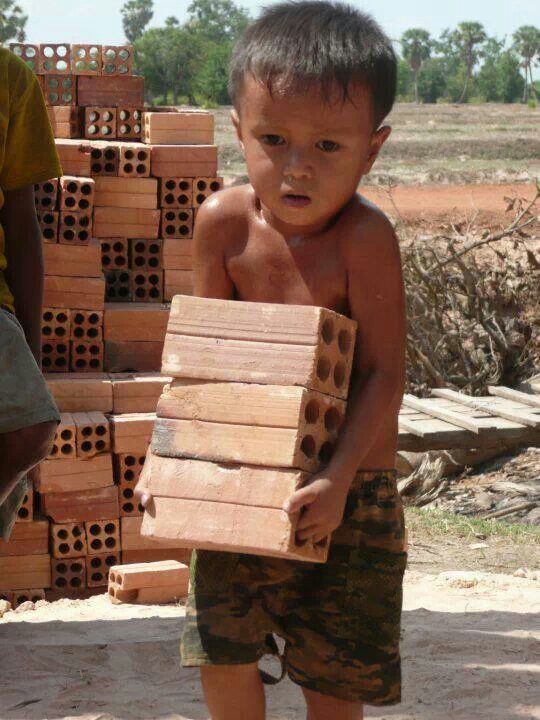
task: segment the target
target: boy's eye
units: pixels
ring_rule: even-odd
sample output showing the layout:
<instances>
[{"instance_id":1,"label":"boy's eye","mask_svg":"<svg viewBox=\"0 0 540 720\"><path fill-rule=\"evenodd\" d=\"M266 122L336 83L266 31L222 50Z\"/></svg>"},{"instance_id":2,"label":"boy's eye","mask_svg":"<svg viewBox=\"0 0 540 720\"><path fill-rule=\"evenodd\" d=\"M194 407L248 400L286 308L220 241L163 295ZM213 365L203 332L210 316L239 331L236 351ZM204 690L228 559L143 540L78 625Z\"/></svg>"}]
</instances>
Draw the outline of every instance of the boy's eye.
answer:
<instances>
[{"instance_id":1,"label":"boy's eye","mask_svg":"<svg viewBox=\"0 0 540 720\"><path fill-rule=\"evenodd\" d=\"M317 147L322 150L326 152L334 152L339 149L338 143L328 140L322 140L317 143Z\"/></svg>"},{"instance_id":2,"label":"boy's eye","mask_svg":"<svg viewBox=\"0 0 540 720\"><path fill-rule=\"evenodd\" d=\"M271 146L275 146L283 144L285 140L281 136L273 134L266 134L261 136L261 139L263 143Z\"/></svg>"}]
</instances>

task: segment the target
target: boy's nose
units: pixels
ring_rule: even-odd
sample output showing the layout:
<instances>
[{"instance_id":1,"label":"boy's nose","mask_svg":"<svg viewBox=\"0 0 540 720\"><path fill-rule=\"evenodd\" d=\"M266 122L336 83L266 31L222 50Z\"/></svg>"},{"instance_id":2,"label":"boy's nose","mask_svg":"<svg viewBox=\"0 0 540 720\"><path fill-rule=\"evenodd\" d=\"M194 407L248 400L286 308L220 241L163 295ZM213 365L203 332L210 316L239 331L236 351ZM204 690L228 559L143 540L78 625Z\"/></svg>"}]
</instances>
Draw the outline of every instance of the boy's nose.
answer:
<instances>
[{"instance_id":1,"label":"boy's nose","mask_svg":"<svg viewBox=\"0 0 540 720\"><path fill-rule=\"evenodd\" d=\"M289 155L283 169L283 174L285 178L289 177L296 180L309 179L313 176L313 168L305 154L296 152Z\"/></svg>"}]
</instances>

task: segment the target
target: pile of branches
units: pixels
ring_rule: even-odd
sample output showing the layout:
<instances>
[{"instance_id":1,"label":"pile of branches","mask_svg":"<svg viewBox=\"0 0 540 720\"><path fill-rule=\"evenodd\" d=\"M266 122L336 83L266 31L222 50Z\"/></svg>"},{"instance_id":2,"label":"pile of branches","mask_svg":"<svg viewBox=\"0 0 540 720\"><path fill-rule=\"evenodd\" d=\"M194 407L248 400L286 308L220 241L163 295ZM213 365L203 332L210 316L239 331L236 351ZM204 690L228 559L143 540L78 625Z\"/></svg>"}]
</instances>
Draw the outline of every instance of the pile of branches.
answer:
<instances>
[{"instance_id":1,"label":"pile of branches","mask_svg":"<svg viewBox=\"0 0 540 720\"><path fill-rule=\"evenodd\" d=\"M498 233L477 227L474 218L468 222L449 226L449 232L429 238L407 238L403 227L397 229L402 238L402 255L407 301L408 322L407 351L408 356L407 391L422 396L429 395L430 387L450 387L472 394L486 394L487 384L503 384L511 386L530 375L539 362L538 329L540 325L540 259L534 252L534 231L538 221L535 211L540 195L540 186L533 201L518 197L507 199L507 212L513 214L513 219Z\"/></svg>"}]
</instances>

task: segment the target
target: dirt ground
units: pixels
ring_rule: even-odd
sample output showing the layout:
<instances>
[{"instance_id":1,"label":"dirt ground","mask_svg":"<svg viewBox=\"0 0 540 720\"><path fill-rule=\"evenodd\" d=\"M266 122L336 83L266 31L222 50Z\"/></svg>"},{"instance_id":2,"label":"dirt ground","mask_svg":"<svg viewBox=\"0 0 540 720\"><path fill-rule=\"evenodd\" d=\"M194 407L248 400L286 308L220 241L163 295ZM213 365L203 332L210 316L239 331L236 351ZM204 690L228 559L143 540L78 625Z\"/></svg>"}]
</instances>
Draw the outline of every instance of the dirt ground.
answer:
<instances>
[{"instance_id":1,"label":"dirt ground","mask_svg":"<svg viewBox=\"0 0 540 720\"><path fill-rule=\"evenodd\" d=\"M0 717L4 720L41 720L48 718L68 720L206 720L197 669L181 669L178 658L178 644L183 622L184 607L111 606L105 594L86 600L62 600L25 614L8 613L0 623ZM537 678L540 667L540 585L535 580L504 575L457 571L434 574L419 573L413 561L406 576L402 642L404 687L402 704L392 708L368 709L366 718L405 720L529 720L540 718ZM300 690L287 680L267 691L269 720L299 720L305 718Z\"/></svg>"}]
</instances>

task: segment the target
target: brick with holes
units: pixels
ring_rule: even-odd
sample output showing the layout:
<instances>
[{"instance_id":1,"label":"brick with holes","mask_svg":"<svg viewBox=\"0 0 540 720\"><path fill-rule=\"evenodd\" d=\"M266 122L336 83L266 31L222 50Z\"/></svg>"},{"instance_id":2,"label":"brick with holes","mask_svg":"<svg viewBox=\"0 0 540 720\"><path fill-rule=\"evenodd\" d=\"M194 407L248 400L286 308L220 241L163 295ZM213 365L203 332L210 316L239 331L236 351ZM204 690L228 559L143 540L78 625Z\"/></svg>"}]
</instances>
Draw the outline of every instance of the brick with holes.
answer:
<instances>
[{"instance_id":1,"label":"brick with holes","mask_svg":"<svg viewBox=\"0 0 540 720\"><path fill-rule=\"evenodd\" d=\"M59 216L58 242L62 244L75 245L88 245L92 237L92 211L90 209L83 211L60 211Z\"/></svg>"},{"instance_id":2,"label":"brick with holes","mask_svg":"<svg viewBox=\"0 0 540 720\"><path fill-rule=\"evenodd\" d=\"M44 297L43 302L44 306L71 309L90 309L103 310L105 289L105 281L103 277L82 277L55 275L46 275L44 279Z\"/></svg>"},{"instance_id":3,"label":"brick with holes","mask_svg":"<svg viewBox=\"0 0 540 720\"><path fill-rule=\"evenodd\" d=\"M43 210L55 210L57 206L59 181L57 177L34 185L34 195L36 207Z\"/></svg>"},{"instance_id":4,"label":"brick with holes","mask_svg":"<svg viewBox=\"0 0 540 720\"><path fill-rule=\"evenodd\" d=\"M90 139L95 139L106 138L115 139L117 135L117 110L113 107L86 107L84 118L84 137Z\"/></svg>"},{"instance_id":5,"label":"brick with holes","mask_svg":"<svg viewBox=\"0 0 540 720\"><path fill-rule=\"evenodd\" d=\"M17 608L25 602L30 602L35 603L41 600L44 600L46 596L44 588L38 588L36 589L26 589L15 591L13 594L13 608Z\"/></svg>"},{"instance_id":6,"label":"brick with holes","mask_svg":"<svg viewBox=\"0 0 540 720\"><path fill-rule=\"evenodd\" d=\"M102 57L103 63L102 76L128 76L132 74L133 66L133 46L129 45L114 46L110 45L104 45L102 49Z\"/></svg>"},{"instance_id":7,"label":"brick with holes","mask_svg":"<svg viewBox=\"0 0 540 720\"><path fill-rule=\"evenodd\" d=\"M39 65L39 45L34 44L14 42L9 44L10 51L18 57L35 73L39 73L40 70Z\"/></svg>"},{"instance_id":8,"label":"brick with holes","mask_svg":"<svg viewBox=\"0 0 540 720\"><path fill-rule=\"evenodd\" d=\"M189 566L174 560L169 560L160 562L115 566L110 569L108 590L110 601L116 604L122 602L133 603L156 604L174 602L186 597L189 584Z\"/></svg>"},{"instance_id":9,"label":"brick with holes","mask_svg":"<svg viewBox=\"0 0 540 720\"><path fill-rule=\"evenodd\" d=\"M161 254L162 252L162 241L158 239L144 239L130 239L130 266L132 270L152 271L161 270L162 266Z\"/></svg>"},{"instance_id":10,"label":"brick with holes","mask_svg":"<svg viewBox=\"0 0 540 720\"><path fill-rule=\"evenodd\" d=\"M48 74L67 75L71 74L71 47L69 43L45 43L39 45L39 65L38 74Z\"/></svg>"},{"instance_id":11,"label":"brick with holes","mask_svg":"<svg viewBox=\"0 0 540 720\"><path fill-rule=\"evenodd\" d=\"M16 523L23 523L32 522L34 519L34 492L32 487L29 487L23 499L23 501L18 511L17 516Z\"/></svg>"},{"instance_id":12,"label":"brick with holes","mask_svg":"<svg viewBox=\"0 0 540 720\"><path fill-rule=\"evenodd\" d=\"M47 459L40 463L37 475L34 481L36 489L42 496L57 493L71 494L74 504L76 504L77 498L76 493L83 491L96 491L107 490L113 483L112 457L108 452L88 457L83 453L78 457L73 457L60 461ZM80 519L75 517L65 521L70 522ZM62 519L55 522L65 522Z\"/></svg>"},{"instance_id":13,"label":"brick with holes","mask_svg":"<svg viewBox=\"0 0 540 720\"><path fill-rule=\"evenodd\" d=\"M0 589L0 600L3 600L9 603L12 608L13 606L13 601L14 591L10 590L4 590Z\"/></svg>"},{"instance_id":14,"label":"brick with holes","mask_svg":"<svg viewBox=\"0 0 540 720\"><path fill-rule=\"evenodd\" d=\"M198 207L206 200L206 198L219 191L222 190L224 185L222 177L196 177L193 182L193 206Z\"/></svg>"},{"instance_id":15,"label":"brick with holes","mask_svg":"<svg viewBox=\"0 0 540 720\"><path fill-rule=\"evenodd\" d=\"M101 263L104 270L120 270L129 268L129 259L128 240L125 238L101 238Z\"/></svg>"},{"instance_id":16,"label":"brick with holes","mask_svg":"<svg viewBox=\"0 0 540 720\"><path fill-rule=\"evenodd\" d=\"M164 391L158 403L152 443L153 453L168 457L189 457L206 460L299 469L315 472L328 463L331 458L346 411L346 402L318 392L294 386L289 387L240 383L210 383L187 379L176 379Z\"/></svg>"},{"instance_id":17,"label":"brick with holes","mask_svg":"<svg viewBox=\"0 0 540 720\"><path fill-rule=\"evenodd\" d=\"M51 552L53 557L57 559L64 558L73 558L82 556L87 554L87 541L85 528L83 522L65 523L59 524L51 523L50 530Z\"/></svg>"},{"instance_id":18,"label":"brick with holes","mask_svg":"<svg viewBox=\"0 0 540 720\"><path fill-rule=\"evenodd\" d=\"M117 551L113 552L96 555L91 555L86 558L86 562L87 584L89 588L107 586L110 568L117 565L121 562L121 553Z\"/></svg>"},{"instance_id":19,"label":"brick with holes","mask_svg":"<svg viewBox=\"0 0 540 720\"><path fill-rule=\"evenodd\" d=\"M356 333L356 322L325 308L308 306L287 306L278 304L223 300L182 296L175 296L172 303L163 355L162 372L173 376L237 382L248 382L273 385L298 385L343 399L347 397Z\"/></svg>"},{"instance_id":20,"label":"brick with holes","mask_svg":"<svg viewBox=\"0 0 540 720\"><path fill-rule=\"evenodd\" d=\"M107 418L103 413L96 411L90 411L86 412L77 412L72 414L76 429L77 458L89 458L101 453L109 452L111 447L110 436L109 422Z\"/></svg>"},{"instance_id":21,"label":"brick with holes","mask_svg":"<svg viewBox=\"0 0 540 720\"><path fill-rule=\"evenodd\" d=\"M131 298L131 271L128 269L110 269L105 270L106 292L106 300L109 302L128 302Z\"/></svg>"},{"instance_id":22,"label":"brick with holes","mask_svg":"<svg viewBox=\"0 0 540 720\"><path fill-rule=\"evenodd\" d=\"M69 356L70 352L69 343L69 339L62 339L46 338L42 340L41 350L42 348L42 367L43 371L52 372L65 372L69 371Z\"/></svg>"},{"instance_id":23,"label":"brick with holes","mask_svg":"<svg viewBox=\"0 0 540 720\"><path fill-rule=\"evenodd\" d=\"M88 549L88 555L97 555L105 553L109 551L118 551L121 549L120 540L120 522L118 518L111 519L99 520L85 523Z\"/></svg>"},{"instance_id":24,"label":"brick with holes","mask_svg":"<svg viewBox=\"0 0 540 720\"><path fill-rule=\"evenodd\" d=\"M161 234L162 238L183 238L187 239L192 237L193 227L193 211L190 209L163 209L161 212Z\"/></svg>"},{"instance_id":25,"label":"brick with holes","mask_svg":"<svg viewBox=\"0 0 540 720\"><path fill-rule=\"evenodd\" d=\"M143 113L141 107L137 108L133 107L119 107L117 114L117 134L119 139L128 140L136 139L140 140L142 135L142 117Z\"/></svg>"},{"instance_id":26,"label":"brick with holes","mask_svg":"<svg viewBox=\"0 0 540 720\"><path fill-rule=\"evenodd\" d=\"M119 159L120 152L117 144L105 141L91 141L91 177L98 177L104 176L109 177L114 177L118 175Z\"/></svg>"},{"instance_id":27,"label":"brick with holes","mask_svg":"<svg viewBox=\"0 0 540 720\"><path fill-rule=\"evenodd\" d=\"M79 75L92 76L101 75L102 69L102 45L73 44L71 50L71 67L73 75Z\"/></svg>"},{"instance_id":28,"label":"brick with holes","mask_svg":"<svg viewBox=\"0 0 540 720\"><path fill-rule=\"evenodd\" d=\"M44 243L58 243L59 213L60 212L38 208L36 213L42 236Z\"/></svg>"},{"instance_id":29,"label":"brick with holes","mask_svg":"<svg viewBox=\"0 0 540 720\"><path fill-rule=\"evenodd\" d=\"M43 75L40 79L46 105L53 106L77 106L77 82L74 75Z\"/></svg>"},{"instance_id":30,"label":"brick with holes","mask_svg":"<svg viewBox=\"0 0 540 720\"><path fill-rule=\"evenodd\" d=\"M70 212L74 211L87 213L91 212L94 203L95 181L91 178L87 178L71 176L62 176L60 179L60 210Z\"/></svg>"},{"instance_id":31,"label":"brick with holes","mask_svg":"<svg viewBox=\"0 0 540 720\"><path fill-rule=\"evenodd\" d=\"M193 178L160 178L160 208L191 208L193 204Z\"/></svg>"},{"instance_id":32,"label":"brick with holes","mask_svg":"<svg viewBox=\"0 0 540 720\"><path fill-rule=\"evenodd\" d=\"M127 454L121 454L116 456L115 461L115 478L118 484L119 494L120 513L121 517L125 517L142 515L143 510L134 493L134 489L138 481L145 459L145 455Z\"/></svg>"},{"instance_id":33,"label":"brick with holes","mask_svg":"<svg viewBox=\"0 0 540 720\"><path fill-rule=\"evenodd\" d=\"M136 178L146 178L150 177L151 161L151 148L140 144L123 142L119 146L120 150L119 169L118 174L121 177Z\"/></svg>"},{"instance_id":34,"label":"brick with holes","mask_svg":"<svg viewBox=\"0 0 540 720\"><path fill-rule=\"evenodd\" d=\"M70 336L71 340L76 341L82 340L89 341L99 341L103 340L103 312L94 310L73 310L70 314L70 321L71 325Z\"/></svg>"},{"instance_id":35,"label":"brick with holes","mask_svg":"<svg viewBox=\"0 0 540 720\"><path fill-rule=\"evenodd\" d=\"M94 341L77 340L75 341L70 341L70 370L73 372L101 372L103 369L104 347L103 341L98 340Z\"/></svg>"},{"instance_id":36,"label":"brick with holes","mask_svg":"<svg viewBox=\"0 0 540 720\"><path fill-rule=\"evenodd\" d=\"M86 588L86 562L84 556L76 558L51 559L51 586L54 589L67 590L78 590Z\"/></svg>"},{"instance_id":37,"label":"brick with holes","mask_svg":"<svg viewBox=\"0 0 540 720\"><path fill-rule=\"evenodd\" d=\"M43 340L52 339L59 339L68 340L70 336L70 316L69 311L63 309L53 308L43 308L42 313L41 332Z\"/></svg>"},{"instance_id":38,"label":"brick with holes","mask_svg":"<svg viewBox=\"0 0 540 720\"><path fill-rule=\"evenodd\" d=\"M131 273L131 295L134 301L141 302L148 302L163 303L163 270L145 270L133 269Z\"/></svg>"},{"instance_id":39,"label":"brick with holes","mask_svg":"<svg viewBox=\"0 0 540 720\"><path fill-rule=\"evenodd\" d=\"M77 454L76 439L76 428L73 416L69 413L64 412L60 414L60 422L56 428L55 435L52 447L48 457L50 459L66 459L75 458Z\"/></svg>"}]
</instances>

